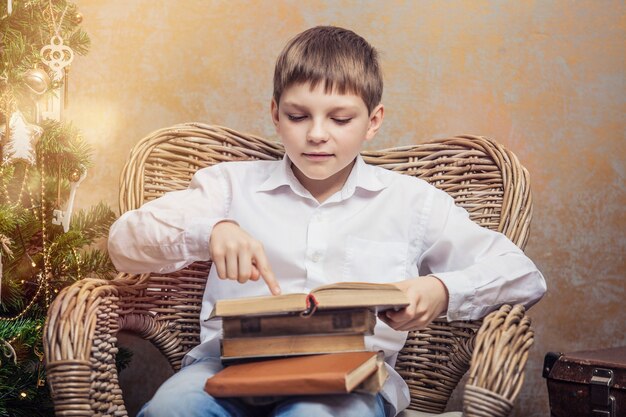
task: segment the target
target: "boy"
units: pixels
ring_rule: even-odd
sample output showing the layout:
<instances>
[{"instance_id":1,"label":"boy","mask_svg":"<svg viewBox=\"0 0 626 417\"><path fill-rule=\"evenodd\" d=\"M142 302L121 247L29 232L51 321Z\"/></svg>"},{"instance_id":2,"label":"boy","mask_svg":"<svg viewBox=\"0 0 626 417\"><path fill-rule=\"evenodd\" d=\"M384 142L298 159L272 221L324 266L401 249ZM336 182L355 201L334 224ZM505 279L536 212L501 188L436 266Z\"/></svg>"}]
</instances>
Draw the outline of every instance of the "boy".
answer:
<instances>
[{"instance_id":1,"label":"boy","mask_svg":"<svg viewBox=\"0 0 626 417\"><path fill-rule=\"evenodd\" d=\"M403 347L407 330L421 328L443 313L451 320L480 318L503 303L535 304L545 292L545 281L531 261L503 235L476 226L465 211L455 206L451 197L421 180L365 164L359 155L364 143L373 139L383 122L382 79L376 52L364 39L349 30L333 27L316 27L299 34L288 43L276 62L271 116L287 154L282 161L232 162L197 171L187 190L170 193L120 217L110 230L109 252L118 270L135 273L173 271L198 260L212 259L214 265L208 278L201 314L201 343L186 356L182 370L164 383L139 416L336 416L373 417L392 416L409 405L408 387L393 369L397 353ZM360 394L314 397L293 397L265 407L254 407L236 399L214 399L203 391L204 380L222 368L219 359L220 322L205 320L217 299L309 290L325 283L353 280L392 282L404 290L412 303L405 310L387 313L366 342L369 350L384 350L390 376L381 393L375 396Z\"/></svg>"}]
</instances>

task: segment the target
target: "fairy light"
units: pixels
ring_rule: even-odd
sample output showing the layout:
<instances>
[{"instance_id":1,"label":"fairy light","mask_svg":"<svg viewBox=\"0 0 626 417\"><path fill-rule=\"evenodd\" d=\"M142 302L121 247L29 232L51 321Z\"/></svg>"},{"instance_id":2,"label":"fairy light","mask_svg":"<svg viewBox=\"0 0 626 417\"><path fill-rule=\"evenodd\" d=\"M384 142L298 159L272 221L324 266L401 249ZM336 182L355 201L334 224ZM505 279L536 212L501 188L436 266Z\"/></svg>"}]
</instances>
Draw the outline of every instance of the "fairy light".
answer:
<instances>
[{"instance_id":1,"label":"fairy light","mask_svg":"<svg viewBox=\"0 0 626 417\"><path fill-rule=\"evenodd\" d=\"M46 239L46 219L45 212L46 208L45 191L45 172L46 164L45 153L41 151L40 164L40 173L41 179L40 183L41 189L41 203L40 207L41 217L40 219L42 227L42 244L43 266L42 285L44 289L44 296L46 308L48 310L50 303L50 295L49 280L51 273L51 268L48 249Z\"/></svg>"},{"instance_id":2,"label":"fairy light","mask_svg":"<svg viewBox=\"0 0 626 417\"><path fill-rule=\"evenodd\" d=\"M1 181L2 189L2 191L6 199L9 204L11 203L10 198L9 192L8 191L7 184L5 181ZM0 168L0 179L3 179L4 177L4 168L2 165Z\"/></svg>"},{"instance_id":3,"label":"fairy light","mask_svg":"<svg viewBox=\"0 0 626 417\"><path fill-rule=\"evenodd\" d=\"M30 184L27 184L26 188L32 206L32 202L37 200L33 197L33 192L30 187ZM36 207L31 207L32 210L36 220L40 221L40 214L38 210L36 210ZM42 176L41 181L43 181L43 177Z\"/></svg>"},{"instance_id":4,"label":"fairy light","mask_svg":"<svg viewBox=\"0 0 626 417\"><path fill-rule=\"evenodd\" d=\"M76 263L77 279L80 280L82 279L82 275L80 267L80 264L81 258L76 249L72 247L71 250L75 259Z\"/></svg>"},{"instance_id":5,"label":"fairy light","mask_svg":"<svg viewBox=\"0 0 626 417\"><path fill-rule=\"evenodd\" d=\"M30 173L30 168L31 167L27 166L24 171L24 175L20 188L19 192L17 195L17 199L15 205L17 205L21 203L21 198L24 192L24 190L28 188L26 185L28 181L29 171Z\"/></svg>"},{"instance_id":6,"label":"fairy light","mask_svg":"<svg viewBox=\"0 0 626 417\"><path fill-rule=\"evenodd\" d=\"M45 155L42 151L40 159L40 172L41 204L39 212L40 216L36 216L41 221L42 229L42 251L44 262L43 272L37 273L37 290L28 304L24 307L20 313L12 317L0 317L0 321L16 321L23 317L34 305L39 298L43 290L44 292L46 308L49 308L50 300L50 291L48 279L51 274L51 269L48 249L46 243L46 223L45 210L46 206L45 197ZM36 264L32 259L25 250L25 252L34 268ZM23 285L26 281L22 279L21 282ZM34 210L35 215L37 215L38 210ZM22 246L24 244L22 239ZM30 189L28 188L30 195ZM21 231L20 238L21 240Z\"/></svg>"},{"instance_id":7,"label":"fairy light","mask_svg":"<svg viewBox=\"0 0 626 417\"><path fill-rule=\"evenodd\" d=\"M36 292L33 297L23 310L18 314L12 317L0 317L0 321L15 321L23 317L33 306L35 302L39 297L43 288L43 279L41 273L39 273L38 278L39 284Z\"/></svg>"}]
</instances>

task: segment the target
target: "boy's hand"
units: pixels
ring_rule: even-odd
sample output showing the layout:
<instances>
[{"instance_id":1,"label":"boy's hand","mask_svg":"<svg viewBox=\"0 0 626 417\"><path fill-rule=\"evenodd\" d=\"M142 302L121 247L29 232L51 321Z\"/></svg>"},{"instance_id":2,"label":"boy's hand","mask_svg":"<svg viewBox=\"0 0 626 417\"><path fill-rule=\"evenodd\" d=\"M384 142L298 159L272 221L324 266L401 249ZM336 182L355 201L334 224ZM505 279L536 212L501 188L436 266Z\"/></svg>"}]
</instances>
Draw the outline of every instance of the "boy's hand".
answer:
<instances>
[{"instance_id":1,"label":"boy's hand","mask_svg":"<svg viewBox=\"0 0 626 417\"><path fill-rule=\"evenodd\" d=\"M409 306L401 310L397 311L388 310L384 312L380 313L379 317L391 327L396 330L405 331L416 330L425 328L430 322L447 310L448 302L448 294L447 289L443 283L435 277L430 275L398 282L393 284L405 292L410 302Z\"/></svg>"},{"instance_id":2,"label":"boy's hand","mask_svg":"<svg viewBox=\"0 0 626 417\"><path fill-rule=\"evenodd\" d=\"M242 284L249 280L256 281L261 277L265 282L274 296L281 293L280 287L270 267L261 243L249 235L235 223L228 221L223 221L216 224L213 229L209 242L209 254L217 270L219 278L236 280Z\"/></svg>"}]
</instances>

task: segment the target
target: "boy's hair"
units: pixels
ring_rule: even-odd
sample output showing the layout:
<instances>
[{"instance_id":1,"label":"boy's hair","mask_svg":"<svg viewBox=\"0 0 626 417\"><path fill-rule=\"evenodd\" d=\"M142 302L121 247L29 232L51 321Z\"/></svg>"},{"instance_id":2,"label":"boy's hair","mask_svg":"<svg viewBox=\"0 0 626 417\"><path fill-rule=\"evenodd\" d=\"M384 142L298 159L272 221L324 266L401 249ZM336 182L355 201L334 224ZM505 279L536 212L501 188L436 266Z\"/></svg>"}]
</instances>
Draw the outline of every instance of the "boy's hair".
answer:
<instances>
[{"instance_id":1,"label":"boy's hair","mask_svg":"<svg viewBox=\"0 0 626 417\"><path fill-rule=\"evenodd\" d=\"M325 93L336 91L340 94L352 93L361 97L370 112L380 103L383 89L383 82L378 60L378 53L365 39L350 30L331 26L317 26L300 33L289 41L277 59L275 68L273 97L277 105L284 90L295 84L310 83L312 88L316 87L318 83L323 82Z\"/></svg>"}]
</instances>

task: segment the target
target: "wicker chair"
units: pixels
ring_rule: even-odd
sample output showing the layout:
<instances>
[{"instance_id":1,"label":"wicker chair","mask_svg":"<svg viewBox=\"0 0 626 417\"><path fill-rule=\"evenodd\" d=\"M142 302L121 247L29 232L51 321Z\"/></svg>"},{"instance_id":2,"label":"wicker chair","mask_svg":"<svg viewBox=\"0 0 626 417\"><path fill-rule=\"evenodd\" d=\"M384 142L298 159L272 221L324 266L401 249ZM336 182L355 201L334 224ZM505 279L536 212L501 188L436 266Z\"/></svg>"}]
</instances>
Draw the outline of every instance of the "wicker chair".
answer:
<instances>
[{"instance_id":1,"label":"wicker chair","mask_svg":"<svg viewBox=\"0 0 626 417\"><path fill-rule=\"evenodd\" d=\"M121 330L131 331L152 342L166 357L174 370L179 369L183 355L199 342L199 316L203 290L210 266L210 262L197 262L178 272L169 274L119 275L113 280L87 278L63 290L49 308L44 337L47 374L57 416L127 416L115 366L117 334ZM411 332L404 348L400 353L396 368L409 384L412 399L410 409L431 413L442 413L452 392L463 375L470 369L470 375L463 393L463 409L466 416L507 416L521 387L528 351L533 342L533 332L523 307L505 305L479 322L434 322L425 331ZM527 239L532 209L527 171L519 163L514 155L492 140L483 137L462 136L379 151L363 151L365 161L385 168L420 177L452 195L458 204L468 210L472 219L484 227L500 231L523 249ZM121 176L120 212L136 208L168 191L185 188L197 169L224 161L252 159L274 160L282 157L283 149L281 144L225 128L190 122L157 131L140 141L134 148Z\"/></svg>"}]
</instances>

